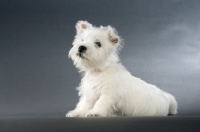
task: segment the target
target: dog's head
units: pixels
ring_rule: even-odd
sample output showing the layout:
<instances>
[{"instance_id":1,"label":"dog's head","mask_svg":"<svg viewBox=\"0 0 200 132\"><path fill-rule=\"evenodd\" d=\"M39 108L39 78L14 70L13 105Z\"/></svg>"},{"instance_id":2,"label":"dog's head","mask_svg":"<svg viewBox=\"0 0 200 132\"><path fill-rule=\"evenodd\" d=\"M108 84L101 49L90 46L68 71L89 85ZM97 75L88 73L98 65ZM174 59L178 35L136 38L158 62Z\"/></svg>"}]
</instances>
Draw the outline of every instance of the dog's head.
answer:
<instances>
[{"instance_id":1,"label":"dog's head","mask_svg":"<svg viewBox=\"0 0 200 132\"><path fill-rule=\"evenodd\" d=\"M74 61L75 66L81 70L81 71L85 71L95 69L100 69L110 64L111 63L118 61L117 51L122 47L121 43L121 39L118 35L116 30L112 27L111 26L103 27L95 27L91 24L86 21L78 21L76 25L76 27L77 33L73 42L73 46L70 51L69 53L69 57Z\"/></svg>"}]
</instances>

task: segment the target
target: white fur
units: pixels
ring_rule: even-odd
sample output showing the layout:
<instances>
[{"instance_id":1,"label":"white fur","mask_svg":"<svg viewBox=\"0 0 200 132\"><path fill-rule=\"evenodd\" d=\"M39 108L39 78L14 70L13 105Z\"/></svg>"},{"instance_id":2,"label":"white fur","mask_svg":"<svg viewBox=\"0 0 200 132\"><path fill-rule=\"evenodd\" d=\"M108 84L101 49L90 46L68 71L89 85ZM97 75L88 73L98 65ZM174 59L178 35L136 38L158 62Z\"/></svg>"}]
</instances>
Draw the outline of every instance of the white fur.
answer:
<instances>
[{"instance_id":1,"label":"white fur","mask_svg":"<svg viewBox=\"0 0 200 132\"><path fill-rule=\"evenodd\" d=\"M65 115L68 117L81 117L114 116L165 116L169 114L177 114L177 103L174 97L170 94L161 90L155 86L147 83L144 81L131 75L119 61L117 53L122 46L121 39L114 28L110 26L104 27L101 26L100 28L94 26L86 21L80 21L76 24L77 34L73 42L73 46L69 53L69 57L71 57L74 62L74 64L84 75L78 88L80 100L76 107L74 111L70 111ZM82 54L82 58L78 54L78 48L81 46L84 46L88 49ZM98 47L95 43L97 41L101 43L102 47Z\"/></svg>"}]
</instances>

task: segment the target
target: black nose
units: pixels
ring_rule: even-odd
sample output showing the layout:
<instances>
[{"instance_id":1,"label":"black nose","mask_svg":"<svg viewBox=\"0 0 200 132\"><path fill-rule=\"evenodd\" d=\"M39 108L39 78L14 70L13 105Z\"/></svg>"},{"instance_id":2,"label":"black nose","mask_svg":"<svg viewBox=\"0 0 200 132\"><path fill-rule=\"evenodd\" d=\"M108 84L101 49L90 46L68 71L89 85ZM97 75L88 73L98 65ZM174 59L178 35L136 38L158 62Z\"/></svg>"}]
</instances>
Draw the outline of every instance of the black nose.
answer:
<instances>
[{"instance_id":1,"label":"black nose","mask_svg":"<svg viewBox=\"0 0 200 132\"><path fill-rule=\"evenodd\" d=\"M80 46L78 49L79 53L81 53L85 51L86 51L87 48L84 46Z\"/></svg>"}]
</instances>

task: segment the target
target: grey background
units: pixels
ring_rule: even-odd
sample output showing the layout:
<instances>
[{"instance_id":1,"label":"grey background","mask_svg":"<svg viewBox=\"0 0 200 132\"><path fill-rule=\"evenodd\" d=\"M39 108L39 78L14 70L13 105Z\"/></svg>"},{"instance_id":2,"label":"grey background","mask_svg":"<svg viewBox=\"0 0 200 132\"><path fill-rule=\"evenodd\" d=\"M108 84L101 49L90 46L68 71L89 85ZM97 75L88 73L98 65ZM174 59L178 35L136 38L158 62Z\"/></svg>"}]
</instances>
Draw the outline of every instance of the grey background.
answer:
<instances>
[{"instance_id":1,"label":"grey background","mask_svg":"<svg viewBox=\"0 0 200 132\"><path fill-rule=\"evenodd\" d=\"M2 0L0 2L0 116L58 116L63 117L67 111L72 110L78 101L77 91L74 89L79 85L80 79L80 75L70 59L66 58L75 34L75 23L79 20L86 20L97 26L102 25L111 25L117 29L120 36L124 39L125 45L119 55L123 64L134 75L148 82L156 85L162 89L174 95L178 101L179 107L178 111L180 115L200 115L200 108L199 104L200 100L200 7L200 0L103 0L99 1L87 0L84 1L78 0Z\"/></svg>"}]
</instances>

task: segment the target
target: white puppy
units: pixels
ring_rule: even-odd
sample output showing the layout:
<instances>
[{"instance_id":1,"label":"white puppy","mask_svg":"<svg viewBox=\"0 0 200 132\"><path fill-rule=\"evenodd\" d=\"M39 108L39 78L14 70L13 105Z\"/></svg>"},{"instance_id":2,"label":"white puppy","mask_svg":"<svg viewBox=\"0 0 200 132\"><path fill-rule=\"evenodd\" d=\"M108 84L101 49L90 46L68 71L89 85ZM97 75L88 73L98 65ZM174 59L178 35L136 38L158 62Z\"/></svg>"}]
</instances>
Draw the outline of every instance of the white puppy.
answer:
<instances>
[{"instance_id":1,"label":"white puppy","mask_svg":"<svg viewBox=\"0 0 200 132\"><path fill-rule=\"evenodd\" d=\"M91 24L86 21L78 21L76 25L77 34L76 35L73 44L73 46L69 53L69 57L74 61L74 65L82 72L84 76L81 81L80 85L78 88L79 92L80 100L75 109L76 110L71 111L66 114L66 117L89 117L122 116L165 116L169 114L177 114L177 103L174 97L170 94L161 90L155 86L147 83L144 81L131 75L121 63L117 54L117 53L122 46L122 41L116 30L112 26L102 27L95 27Z\"/></svg>"}]
</instances>

